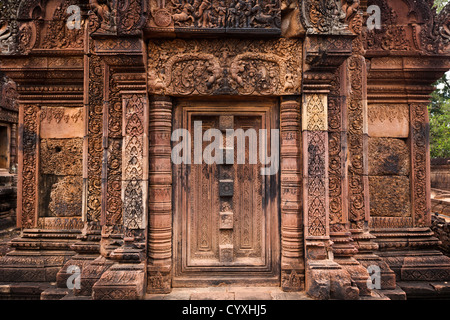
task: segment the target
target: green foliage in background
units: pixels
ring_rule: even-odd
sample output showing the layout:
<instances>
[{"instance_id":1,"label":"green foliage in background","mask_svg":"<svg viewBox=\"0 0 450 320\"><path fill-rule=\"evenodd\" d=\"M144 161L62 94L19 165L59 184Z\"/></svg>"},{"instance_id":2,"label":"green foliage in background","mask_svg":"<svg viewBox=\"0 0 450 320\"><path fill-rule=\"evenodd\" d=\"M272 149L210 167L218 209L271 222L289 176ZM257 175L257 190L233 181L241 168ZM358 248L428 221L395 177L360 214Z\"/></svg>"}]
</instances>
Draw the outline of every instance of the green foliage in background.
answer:
<instances>
[{"instance_id":1,"label":"green foliage in background","mask_svg":"<svg viewBox=\"0 0 450 320\"><path fill-rule=\"evenodd\" d=\"M435 0L434 3L434 7L436 7L437 12L440 12L445 6L449 1L450 0Z\"/></svg>"},{"instance_id":2,"label":"green foliage in background","mask_svg":"<svg viewBox=\"0 0 450 320\"><path fill-rule=\"evenodd\" d=\"M431 153L431 158L446 158L450 157L450 81L449 76L447 73L435 83L437 89L431 94L431 103L428 108L430 117L430 131Z\"/></svg>"}]
</instances>

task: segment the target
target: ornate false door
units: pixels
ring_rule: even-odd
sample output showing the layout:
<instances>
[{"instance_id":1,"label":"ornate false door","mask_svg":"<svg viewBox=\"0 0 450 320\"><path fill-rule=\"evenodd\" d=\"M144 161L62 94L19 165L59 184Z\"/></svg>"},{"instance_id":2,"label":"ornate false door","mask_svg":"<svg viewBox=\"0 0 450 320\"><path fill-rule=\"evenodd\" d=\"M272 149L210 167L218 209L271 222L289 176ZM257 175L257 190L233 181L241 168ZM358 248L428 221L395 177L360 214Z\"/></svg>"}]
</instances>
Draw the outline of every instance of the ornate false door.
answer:
<instances>
[{"instance_id":1,"label":"ornate false door","mask_svg":"<svg viewBox=\"0 0 450 320\"><path fill-rule=\"evenodd\" d=\"M279 122L277 101L273 100L241 102L232 101L222 103L182 101L176 105L174 129L188 129L190 144L184 142L185 153L188 147L191 152L186 154L185 160L190 157L190 164L174 165L174 269L173 286L205 286L225 284L266 285L279 285L280 252L279 227L278 169L271 174L262 174L261 169L271 164L261 165L261 153L271 156L271 129L278 129ZM224 147L211 152L213 143L219 136L210 139L207 133L209 129L216 129L216 134L221 134L223 141L217 141ZM232 132L239 137L238 129L242 129L241 142L245 140L245 147L239 147L239 139L227 135ZM215 152L220 152L224 155L222 164ZM261 129L266 129L267 135L260 136ZM233 165L226 155L234 158ZM235 147L230 146L233 139Z\"/></svg>"}]
</instances>

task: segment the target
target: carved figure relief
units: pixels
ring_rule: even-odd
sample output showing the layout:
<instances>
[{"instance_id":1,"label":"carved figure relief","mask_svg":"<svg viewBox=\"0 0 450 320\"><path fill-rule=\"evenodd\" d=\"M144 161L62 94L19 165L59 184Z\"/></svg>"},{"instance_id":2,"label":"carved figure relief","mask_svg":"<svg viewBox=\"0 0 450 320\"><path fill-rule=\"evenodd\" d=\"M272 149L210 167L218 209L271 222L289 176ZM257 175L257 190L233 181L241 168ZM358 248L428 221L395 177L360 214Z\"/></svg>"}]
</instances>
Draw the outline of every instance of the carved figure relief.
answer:
<instances>
[{"instance_id":1,"label":"carved figure relief","mask_svg":"<svg viewBox=\"0 0 450 320\"><path fill-rule=\"evenodd\" d=\"M345 22L347 14L342 8L340 0L306 0L302 2L303 10L302 20L307 29L310 34L327 33L331 34L345 32L346 26Z\"/></svg>"},{"instance_id":2,"label":"carved figure relief","mask_svg":"<svg viewBox=\"0 0 450 320\"><path fill-rule=\"evenodd\" d=\"M160 28L174 27L176 31L199 30L210 30L210 32L228 32L248 30L262 30L269 31L273 28L277 33L281 26L281 14L279 0L176 0L162 1L152 0L151 5L152 9L151 14L152 18L150 24L155 27Z\"/></svg>"},{"instance_id":3,"label":"carved figure relief","mask_svg":"<svg viewBox=\"0 0 450 320\"><path fill-rule=\"evenodd\" d=\"M114 0L91 0L89 1L92 12L97 16L93 19L98 21L99 25L99 32L115 32L117 29L117 11L115 5L116 4Z\"/></svg>"}]
</instances>

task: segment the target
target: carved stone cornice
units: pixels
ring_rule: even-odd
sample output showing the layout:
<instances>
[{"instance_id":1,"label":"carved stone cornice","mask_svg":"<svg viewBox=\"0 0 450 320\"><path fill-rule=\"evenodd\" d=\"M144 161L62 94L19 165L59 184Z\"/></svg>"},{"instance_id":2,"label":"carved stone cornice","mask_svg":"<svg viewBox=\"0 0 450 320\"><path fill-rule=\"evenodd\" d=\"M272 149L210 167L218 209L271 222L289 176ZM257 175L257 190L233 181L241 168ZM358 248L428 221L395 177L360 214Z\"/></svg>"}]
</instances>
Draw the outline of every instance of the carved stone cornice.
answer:
<instances>
[{"instance_id":1,"label":"carved stone cornice","mask_svg":"<svg viewBox=\"0 0 450 320\"><path fill-rule=\"evenodd\" d=\"M366 57L393 55L421 56L425 55L430 56L450 55L450 31L449 27L450 21L450 5L447 5L438 15L433 7L433 1L421 0L387 1L389 0L368 0L368 6L377 5L380 9L381 13L381 28L369 30L365 29L365 47L367 51ZM407 7L405 11L405 4Z\"/></svg>"},{"instance_id":2,"label":"carved stone cornice","mask_svg":"<svg viewBox=\"0 0 450 320\"><path fill-rule=\"evenodd\" d=\"M435 88L431 85L450 69L450 60L436 57L385 56L371 58L368 70L367 89L368 98L372 103L405 102L405 97L407 102L427 102L431 93Z\"/></svg>"},{"instance_id":3,"label":"carved stone cornice","mask_svg":"<svg viewBox=\"0 0 450 320\"><path fill-rule=\"evenodd\" d=\"M3 58L0 67L0 71L4 73L17 84L16 90L19 95L17 103L59 104L74 105L82 104L83 98L83 82L84 68L83 55L78 56L43 56L13 57Z\"/></svg>"}]
</instances>

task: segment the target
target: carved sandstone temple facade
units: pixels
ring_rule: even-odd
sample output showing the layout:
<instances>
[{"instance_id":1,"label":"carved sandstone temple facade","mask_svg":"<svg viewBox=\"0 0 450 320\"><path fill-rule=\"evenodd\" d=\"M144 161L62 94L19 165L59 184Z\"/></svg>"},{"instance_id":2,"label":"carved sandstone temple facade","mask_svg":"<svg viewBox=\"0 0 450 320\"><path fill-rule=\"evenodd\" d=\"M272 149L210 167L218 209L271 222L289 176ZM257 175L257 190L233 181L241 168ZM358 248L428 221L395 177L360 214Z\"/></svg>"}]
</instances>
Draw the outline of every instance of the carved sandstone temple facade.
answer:
<instances>
[{"instance_id":1,"label":"carved sandstone temple facade","mask_svg":"<svg viewBox=\"0 0 450 320\"><path fill-rule=\"evenodd\" d=\"M223 285L278 286L285 291L305 291L314 298L356 299L381 292L392 298L404 298L406 293L415 295L411 282L442 284L450 279L450 259L437 251L438 241L430 230L429 148L427 106L433 82L450 69L449 33L449 6L437 15L428 0L377 0L361 1L319 0L147 0L100 1L54 0L1 0L0 25L0 70L16 83L19 109L18 202L17 222L24 232L11 243L15 250L0 259L0 283L13 285L42 284L33 294L45 299L65 296L68 292L66 282L76 265L81 273L81 287L72 289L74 295L102 299L139 299L151 293L169 293L173 287L199 287ZM279 169L275 175L260 176L260 164L174 164L171 160L173 130L185 128L194 133L196 121L201 121L204 129L279 129L280 140ZM381 10L381 27L369 30L366 26L372 4ZM367 284L370 270L381 270L381 290L372 290ZM57 289L44 286L56 281ZM244 158L253 156L248 146ZM79 26L74 18L80 12Z\"/></svg>"}]
</instances>

